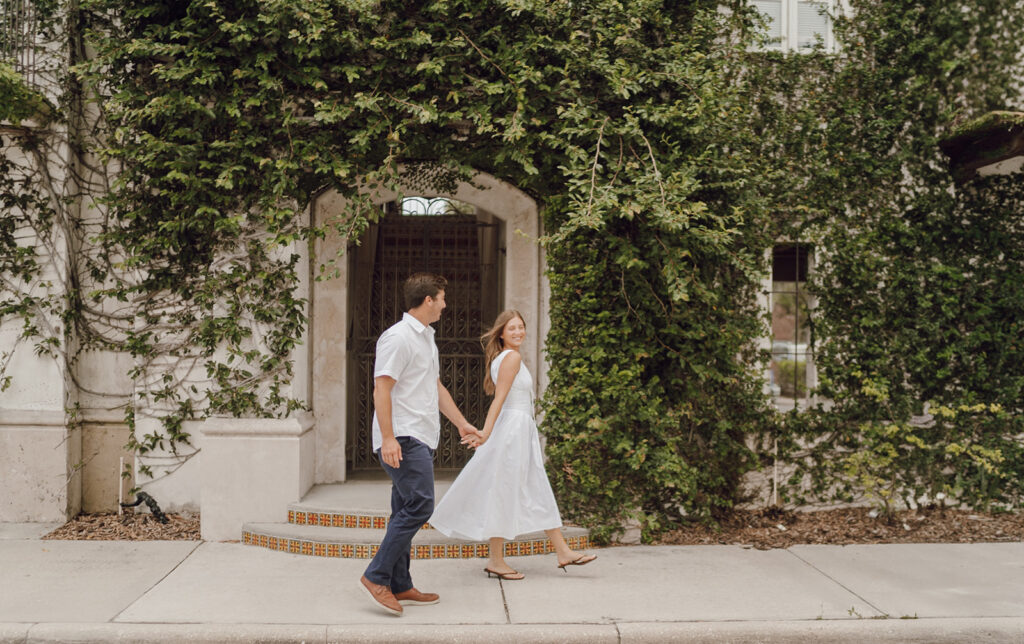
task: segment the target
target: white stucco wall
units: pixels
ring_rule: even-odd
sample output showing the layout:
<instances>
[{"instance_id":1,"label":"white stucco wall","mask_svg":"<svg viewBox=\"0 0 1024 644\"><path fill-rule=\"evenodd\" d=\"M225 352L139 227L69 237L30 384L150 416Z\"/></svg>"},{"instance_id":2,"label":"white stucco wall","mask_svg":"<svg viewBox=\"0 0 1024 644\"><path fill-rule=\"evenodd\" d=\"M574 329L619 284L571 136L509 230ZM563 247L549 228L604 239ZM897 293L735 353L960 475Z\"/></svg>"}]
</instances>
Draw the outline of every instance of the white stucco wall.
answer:
<instances>
[{"instance_id":1,"label":"white stucco wall","mask_svg":"<svg viewBox=\"0 0 1024 644\"><path fill-rule=\"evenodd\" d=\"M1017 156L997 163L984 166L978 169L979 176L1003 175L1007 175L1019 172L1024 168L1024 156Z\"/></svg>"},{"instance_id":2,"label":"white stucco wall","mask_svg":"<svg viewBox=\"0 0 1024 644\"><path fill-rule=\"evenodd\" d=\"M81 433L67 428L67 409L72 402L63 354L64 332L58 311L37 311L32 321L37 330L31 338L20 338L25 322L15 316L0 321L0 361L6 364L2 375L11 377L9 387L0 393L0 521L50 521L61 520L78 512L81 501ZM53 298L58 308L66 285L68 251L65 237L59 228L38 232L27 227L16 232L19 246L37 248L40 273L29 283L12 285L15 293L6 292L3 296ZM57 355L38 354L37 342L57 339ZM31 167L32 163L8 148L3 151L18 163ZM56 166L48 169L60 180L62 169Z\"/></svg>"},{"instance_id":3,"label":"white stucco wall","mask_svg":"<svg viewBox=\"0 0 1024 644\"><path fill-rule=\"evenodd\" d=\"M22 411L0 410L0 522L43 522L62 521L80 511L81 477L74 465L81 461L81 436L79 431L66 429L64 411Z\"/></svg>"},{"instance_id":4,"label":"white stucco wall","mask_svg":"<svg viewBox=\"0 0 1024 644\"><path fill-rule=\"evenodd\" d=\"M190 434L190 444L178 444L176 453L166 441L162 450L158 448L135 458L135 480L137 486L151 495L165 512L179 512L194 513L200 511L201 483L200 455L204 444L199 422L185 422L182 428ZM156 433L166 434L159 418L142 416L136 418L135 432L140 436ZM149 468L150 474L142 472L143 467Z\"/></svg>"}]
</instances>

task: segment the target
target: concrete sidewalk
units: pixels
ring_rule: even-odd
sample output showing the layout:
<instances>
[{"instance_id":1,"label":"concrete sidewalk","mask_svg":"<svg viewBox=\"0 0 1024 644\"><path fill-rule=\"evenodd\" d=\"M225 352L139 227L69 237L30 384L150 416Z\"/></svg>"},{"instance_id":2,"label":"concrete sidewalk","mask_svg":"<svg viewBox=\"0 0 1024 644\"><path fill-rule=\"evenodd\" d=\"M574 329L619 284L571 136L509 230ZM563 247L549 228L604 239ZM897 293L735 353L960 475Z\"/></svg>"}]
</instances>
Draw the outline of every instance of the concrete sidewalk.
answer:
<instances>
[{"instance_id":1,"label":"concrete sidewalk","mask_svg":"<svg viewBox=\"0 0 1024 644\"><path fill-rule=\"evenodd\" d=\"M0 642L248 642L587 642L1019 642L1024 642L1024 543L953 545L799 546L784 550L761 551L730 546L641 546L598 549L598 561L565 574L555 568L555 555L509 558L511 564L527 575L525 580L500 582L483 575L484 560L429 560L412 562L417 588L442 593L441 604L406 608L404 617L391 617L372 606L356 585L367 561L292 555L233 543L40 541L43 528L0 526Z\"/></svg>"}]
</instances>

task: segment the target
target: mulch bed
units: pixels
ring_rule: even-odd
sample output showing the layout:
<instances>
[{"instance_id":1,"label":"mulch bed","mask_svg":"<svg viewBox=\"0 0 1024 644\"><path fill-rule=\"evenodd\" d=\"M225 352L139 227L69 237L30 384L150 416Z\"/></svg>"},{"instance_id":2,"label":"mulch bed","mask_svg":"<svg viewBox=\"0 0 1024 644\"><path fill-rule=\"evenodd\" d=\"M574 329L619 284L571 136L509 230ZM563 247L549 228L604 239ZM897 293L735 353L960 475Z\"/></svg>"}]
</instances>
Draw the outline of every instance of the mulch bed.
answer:
<instances>
[{"instance_id":1,"label":"mulch bed","mask_svg":"<svg viewBox=\"0 0 1024 644\"><path fill-rule=\"evenodd\" d=\"M716 530L705 526L693 526L667 533L657 543L676 545L702 545L719 544L738 545L760 549L784 548L799 544L818 544L841 545L854 544L1016 542L1024 541L1024 513L987 514L949 509L927 509L895 512L892 517L872 516L869 508L834 509L804 512L770 508L756 511L738 511Z\"/></svg>"},{"instance_id":2,"label":"mulch bed","mask_svg":"<svg viewBox=\"0 0 1024 644\"><path fill-rule=\"evenodd\" d=\"M167 514L168 523L164 524L157 521L150 514L134 514L126 513L120 517L115 514L82 514L44 537L44 539L59 540L200 540L200 521L198 516L186 516L175 514Z\"/></svg>"},{"instance_id":3,"label":"mulch bed","mask_svg":"<svg viewBox=\"0 0 1024 644\"><path fill-rule=\"evenodd\" d=\"M868 507L800 512L774 508L755 511L738 511L717 529L701 526L693 526L665 533L656 543L666 545L737 545L760 549L784 548L800 544L958 543L991 542L1019 542L1024 540L1024 513L1000 514L995 515L947 509L928 509L895 513L890 519L870 516ZM82 514L48 535L44 539L73 540L200 540L199 517L170 514L168 524L157 523L149 514Z\"/></svg>"}]
</instances>

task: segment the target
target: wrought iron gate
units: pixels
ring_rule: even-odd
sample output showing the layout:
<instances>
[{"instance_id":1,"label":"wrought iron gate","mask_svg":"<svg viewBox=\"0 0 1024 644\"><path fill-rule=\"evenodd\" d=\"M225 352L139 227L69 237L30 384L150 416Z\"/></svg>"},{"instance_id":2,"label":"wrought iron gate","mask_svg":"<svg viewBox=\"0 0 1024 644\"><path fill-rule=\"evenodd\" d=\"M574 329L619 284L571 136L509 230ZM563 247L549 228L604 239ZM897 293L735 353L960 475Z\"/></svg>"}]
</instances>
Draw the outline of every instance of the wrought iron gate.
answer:
<instances>
[{"instance_id":1,"label":"wrought iron gate","mask_svg":"<svg viewBox=\"0 0 1024 644\"><path fill-rule=\"evenodd\" d=\"M489 401L482 390L481 381L485 367L479 337L486 325L496 316L500 302L496 268L498 239L496 224L482 223L473 215L401 216L393 210L373 227L353 254L351 299L352 325L349 339L350 373L348 426L356 431L349 431L348 456L350 470L378 469L378 460L372 451L373 369L376 342L381 332L400 319L405 309L401 285L410 274L421 271L434 272L447 278L446 308L435 327L440 359L441 379L468 420L482 427ZM443 415L441 434L435 458L435 468L462 468L472 453L461 445L458 433Z\"/></svg>"}]
</instances>

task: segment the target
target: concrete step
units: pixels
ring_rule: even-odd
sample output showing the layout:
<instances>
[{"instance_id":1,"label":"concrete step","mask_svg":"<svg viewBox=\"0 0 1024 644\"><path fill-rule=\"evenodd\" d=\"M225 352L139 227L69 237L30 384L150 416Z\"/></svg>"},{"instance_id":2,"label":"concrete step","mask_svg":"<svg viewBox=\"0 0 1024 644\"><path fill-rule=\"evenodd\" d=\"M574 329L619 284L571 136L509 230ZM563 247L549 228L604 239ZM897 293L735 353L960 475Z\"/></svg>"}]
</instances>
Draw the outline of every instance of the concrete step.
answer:
<instances>
[{"instance_id":1,"label":"concrete step","mask_svg":"<svg viewBox=\"0 0 1024 644\"><path fill-rule=\"evenodd\" d=\"M374 557L385 532L384 528L330 527L319 525L299 525L288 523L250 523L242 527L242 543L285 552L318 556L368 559ZM489 553L488 542L468 542L450 538L434 530L422 530L414 537L410 556L414 559L461 558L487 557ZM546 554L554 551L543 531L521 536L505 543L505 556L515 556ZM576 527L565 527L562 531L569 546L577 551L591 548L588 530Z\"/></svg>"},{"instance_id":2,"label":"concrete step","mask_svg":"<svg viewBox=\"0 0 1024 644\"><path fill-rule=\"evenodd\" d=\"M342 483L315 485L299 502L288 505L287 520L290 524L342 528L363 528L386 529L390 513L391 482L387 478L374 477ZM448 490L454 476L443 474L435 481L435 497L439 501Z\"/></svg>"}]
</instances>

